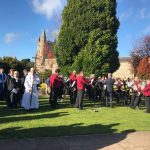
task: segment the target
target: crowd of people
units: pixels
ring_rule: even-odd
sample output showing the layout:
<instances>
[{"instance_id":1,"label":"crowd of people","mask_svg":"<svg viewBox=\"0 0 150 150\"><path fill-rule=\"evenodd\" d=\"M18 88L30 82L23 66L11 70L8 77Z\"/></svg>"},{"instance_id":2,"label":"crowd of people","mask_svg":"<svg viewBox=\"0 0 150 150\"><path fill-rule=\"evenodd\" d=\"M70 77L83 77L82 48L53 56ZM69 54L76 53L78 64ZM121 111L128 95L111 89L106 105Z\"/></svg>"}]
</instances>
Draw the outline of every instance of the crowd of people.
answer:
<instances>
[{"instance_id":1,"label":"crowd of people","mask_svg":"<svg viewBox=\"0 0 150 150\"><path fill-rule=\"evenodd\" d=\"M107 77L97 77L93 74L90 75L90 77L85 77L83 71L82 71L77 75L76 71L73 71L69 78L65 79L61 76L59 74L59 70L57 70L52 74L49 79L50 85L49 83L50 91L50 101L49 99L52 108L56 108L57 104L57 98L62 97L61 95L67 93L70 95L70 103L74 105L74 107L79 108L77 109L83 110L83 101L85 94L88 98L90 102L99 101L103 102L104 106L109 107L113 107L113 106L114 97L119 104L122 99L124 104L124 105L129 106L133 109L138 109L140 108L141 100L143 97L145 100L146 108L146 112L150 114L150 80L142 81L136 77L134 79L126 78L121 80L120 78L114 78L113 79L112 74L109 73Z\"/></svg>"},{"instance_id":2,"label":"crowd of people","mask_svg":"<svg viewBox=\"0 0 150 150\"><path fill-rule=\"evenodd\" d=\"M85 96L89 101L94 102L96 101L103 102L103 105L107 107L113 107L114 101L117 103L123 102L123 104L132 108L132 109L136 109L140 108L141 99L145 99L146 112L150 114L150 78L145 81L141 81L138 77L120 79L122 78L113 78L109 72L108 76L102 77L97 77L93 74L90 75L90 77L85 77L82 70L78 75L76 71L73 71L68 78L60 75L60 70L56 68L55 72L45 81L49 90L49 94L50 96L49 101L51 108L57 108L58 99L63 99L63 96L67 94L70 96L70 104L79 109L79 110L83 110L83 100ZM38 93L38 85L41 83L37 73L36 73L34 68L31 68L29 72L26 70L23 71L24 76L20 77L19 72L11 68L8 75L4 74L4 69L0 67L0 100L5 100L8 107L13 108L20 106L27 110L37 109L39 108Z\"/></svg>"},{"instance_id":3,"label":"crowd of people","mask_svg":"<svg viewBox=\"0 0 150 150\"><path fill-rule=\"evenodd\" d=\"M23 71L23 75L24 74L21 78L19 75L19 72L13 69L10 69L9 73L7 76L4 72L4 68L0 68L0 100L5 100L6 102L7 107L12 108L16 108L19 106L20 106L27 110L34 109L38 109L39 107L38 96L38 92L37 85L40 84L40 80L38 76L35 72L34 68L31 68L29 72L26 70Z\"/></svg>"}]
</instances>

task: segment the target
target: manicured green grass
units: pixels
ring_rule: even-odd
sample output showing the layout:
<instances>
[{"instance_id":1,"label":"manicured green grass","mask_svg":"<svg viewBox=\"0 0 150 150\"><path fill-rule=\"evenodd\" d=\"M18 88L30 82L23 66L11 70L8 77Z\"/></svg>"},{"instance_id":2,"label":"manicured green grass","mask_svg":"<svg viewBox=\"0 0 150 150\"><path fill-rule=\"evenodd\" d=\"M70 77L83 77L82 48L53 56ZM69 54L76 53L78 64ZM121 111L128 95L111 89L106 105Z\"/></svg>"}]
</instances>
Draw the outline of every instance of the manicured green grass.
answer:
<instances>
[{"instance_id":1,"label":"manicured green grass","mask_svg":"<svg viewBox=\"0 0 150 150\"><path fill-rule=\"evenodd\" d=\"M85 110L80 111L80 110L71 107L68 100L65 99L64 102L59 102L58 109L54 110L49 107L48 98L40 98L40 107L38 112L29 112L22 109L9 109L6 107L4 102L0 102L0 138L20 138L35 137L56 136L77 135L84 134L107 133L117 133L129 131L150 131L150 114L144 113L144 110L134 110L127 107L119 106L115 107L111 109L111 108L100 107L99 101L95 104L91 103L88 101L84 101ZM93 108L99 111L95 112L91 109Z\"/></svg>"}]
</instances>

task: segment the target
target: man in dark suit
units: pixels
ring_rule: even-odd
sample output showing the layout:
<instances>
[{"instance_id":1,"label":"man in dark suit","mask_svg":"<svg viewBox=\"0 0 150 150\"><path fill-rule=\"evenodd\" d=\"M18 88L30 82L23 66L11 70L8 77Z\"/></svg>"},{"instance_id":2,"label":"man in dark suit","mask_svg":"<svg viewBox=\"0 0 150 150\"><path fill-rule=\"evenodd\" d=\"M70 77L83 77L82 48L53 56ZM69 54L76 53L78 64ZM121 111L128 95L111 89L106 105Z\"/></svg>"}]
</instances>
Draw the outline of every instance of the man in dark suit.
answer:
<instances>
[{"instance_id":1,"label":"man in dark suit","mask_svg":"<svg viewBox=\"0 0 150 150\"><path fill-rule=\"evenodd\" d=\"M105 84L107 89L106 100L106 108L108 105L108 98L110 101L110 107L112 107L113 103L113 97L114 87L113 89L115 81L112 77L112 75L110 72L108 75L108 79L105 80L104 83Z\"/></svg>"},{"instance_id":2,"label":"man in dark suit","mask_svg":"<svg viewBox=\"0 0 150 150\"><path fill-rule=\"evenodd\" d=\"M6 105L10 108L12 108L11 97L11 91L13 90L14 86L14 69L10 69L9 73L6 80L4 87L5 94L3 95L5 95Z\"/></svg>"},{"instance_id":3,"label":"man in dark suit","mask_svg":"<svg viewBox=\"0 0 150 150\"><path fill-rule=\"evenodd\" d=\"M76 74L77 74L75 70L74 70L72 74L70 76L70 102L71 104L75 104L77 95L77 78L76 80L77 76Z\"/></svg>"}]
</instances>

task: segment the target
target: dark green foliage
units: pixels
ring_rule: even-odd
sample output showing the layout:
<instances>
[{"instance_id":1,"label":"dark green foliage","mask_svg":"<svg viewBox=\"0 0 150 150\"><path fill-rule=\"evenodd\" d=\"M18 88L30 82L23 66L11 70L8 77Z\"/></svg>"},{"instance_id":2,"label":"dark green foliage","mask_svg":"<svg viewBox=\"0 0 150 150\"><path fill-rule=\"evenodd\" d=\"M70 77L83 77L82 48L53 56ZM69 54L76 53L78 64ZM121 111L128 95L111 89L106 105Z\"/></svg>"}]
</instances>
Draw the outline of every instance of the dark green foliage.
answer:
<instances>
[{"instance_id":1,"label":"dark green foliage","mask_svg":"<svg viewBox=\"0 0 150 150\"><path fill-rule=\"evenodd\" d=\"M23 67L24 68L28 70L32 67L34 67L34 62L30 62L32 61L29 59L22 59L20 62Z\"/></svg>"},{"instance_id":2,"label":"dark green foliage","mask_svg":"<svg viewBox=\"0 0 150 150\"><path fill-rule=\"evenodd\" d=\"M119 54L116 49L117 49L117 31L119 27L119 22L116 16L116 0L68 0L68 4L65 8L63 12L63 20L59 36L56 42L55 47L55 51L58 63L61 69L65 69L67 71L72 71L74 68L78 71L82 70L88 75L92 73L99 75L105 74L109 72L113 72L117 70L119 66L119 60L118 58Z\"/></svg>"},{"instance_id":3,"label":"dark green foliage","mask_svg":"<svg viewBox=\"0 0 150 150\"><path fill-rule=\"evenodd\" d=\"M34 66L34 65L33 61L32 63L30 59L23 59L20 61L16 59L18 58L10 57L2 57L4 58L0 58L0 67L3 67L6 73L8 73L11 68L16 70L20 72L20 75L22 75L22 71L25 69L29 70L30 68Z\"/></svg>"}]
</instances>

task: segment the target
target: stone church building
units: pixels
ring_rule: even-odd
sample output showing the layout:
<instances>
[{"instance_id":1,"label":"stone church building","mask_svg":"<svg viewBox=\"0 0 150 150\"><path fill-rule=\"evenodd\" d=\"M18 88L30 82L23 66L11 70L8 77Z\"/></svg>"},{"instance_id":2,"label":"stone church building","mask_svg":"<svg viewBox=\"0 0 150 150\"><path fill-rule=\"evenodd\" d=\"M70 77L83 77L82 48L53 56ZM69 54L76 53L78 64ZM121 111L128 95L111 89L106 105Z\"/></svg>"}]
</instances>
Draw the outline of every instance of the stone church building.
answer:
<instances>
[{"instance_id":1,"label":"stone church building","mask_svg":"<svg viewBox=\"0 0 150 150\"><path fill-rule=\"evenodd\" d=\"M54 43L52 43L48 42L46 38L46 34L45 31L43 31L41 37L39 37L38 42L37 51L35 61L36 68L38 72L45 72L45 70L52 70L54 72L58 67L58 65L54 54L53 47ZM123 57L121 58L120 59L120 68L112 75L115 77L122 77L120 78L129 77L133 77L132 68L130 62L130 58L128 57Z\"/></svg>"},{"instance_id":2,"label":"stone church building","mask_svg":"<svg viewBox=\"0 0 150 150\"><path fill-rule=\"evenodd\" d=\"M129 57L121 57L119 58L120 62L120 66L118 70L114 73L113 74L114 77L118 77L123 78L127 77L128 79L128 77L133 78L134 76L133 71L132 73L132 69L131 62L130 64L131 58Z\"/></svg>"},{"instance_id":3,"label":"stone church building","mask_svg":"<svg viewBox=\"0 0 150 150\"><path fill-rule=\"evenodd\" d=\"M46 38L46 34L44 30L42 33L42 35L43 36L39 37L38 42L37 51L35 59L35 62L36 70L40 72L45 72L45 70L51 70L53 71L58 68L57 62L55 56L54 57L53 47L53 43L48 42Z\"/></svg>"}]
</instances>

